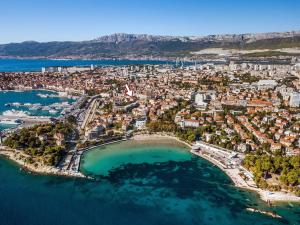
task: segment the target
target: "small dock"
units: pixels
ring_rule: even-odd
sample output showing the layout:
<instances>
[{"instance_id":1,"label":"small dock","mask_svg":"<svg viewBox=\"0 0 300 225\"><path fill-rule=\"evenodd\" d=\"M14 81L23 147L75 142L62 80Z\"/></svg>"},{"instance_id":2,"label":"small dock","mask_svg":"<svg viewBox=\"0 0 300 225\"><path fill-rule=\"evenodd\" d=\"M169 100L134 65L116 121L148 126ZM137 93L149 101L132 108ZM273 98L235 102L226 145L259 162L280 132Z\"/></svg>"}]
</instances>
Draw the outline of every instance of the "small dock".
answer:
<instances>
[{"instance_id":1,"label":"small dock","mask_svg":"<svg viewBox=\"0 0 300 225\"><path fill-rule=\"evenodd\" d=\"M68 172L74 174L79 174L83 175L80 172L80 166L83 153L91 149L103 146L110 144L116 143L128 140L127 138L122 138L122 139L110 141L110 142L105 143L78 150L79 149L75 149L68 153L59 165L58 167L59 167L61 171Z\"/></svg>"},{"instance_id":2,"label":"small dock","mask_svg":"<svg viewBox=\"0 0 300 225\"><path fill-rule=\"evenodd\" d=\"M62 171L74 173L80 173L79 170L80 163L82 154L84 152L80 151L76 151L74 152L68 153L65 157L60 163L58 166L58 168Z\"/></svg>"}]
</instances>

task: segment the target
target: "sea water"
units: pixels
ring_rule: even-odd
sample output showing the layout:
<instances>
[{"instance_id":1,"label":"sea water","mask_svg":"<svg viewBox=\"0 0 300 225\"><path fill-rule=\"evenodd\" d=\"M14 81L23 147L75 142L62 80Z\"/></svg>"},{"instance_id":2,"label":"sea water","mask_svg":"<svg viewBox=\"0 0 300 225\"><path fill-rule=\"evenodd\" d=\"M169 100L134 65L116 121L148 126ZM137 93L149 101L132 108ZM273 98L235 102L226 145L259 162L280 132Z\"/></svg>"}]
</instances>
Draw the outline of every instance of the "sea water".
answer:
<instances>
[{"instance_id":1,"label":"sea water","mask_svg":"<svg viewBox=\"0 0 300 225\"><path fill-rule=\"evenodd\" d=\"M81 166L82 172L93 177L93 180L30 174L19 170L15 164L2 158L0 160L0 211L1 225L68 225L97 225L101 224L120 225L128 224L133 225L182 225L186 224L221 225L250 225L257 224L261 225L300 224L299 217L300 209L298 204L289 205L285 204L270 208L260 200L256 194L236 188L225 174L218 168L201 158L190 154L186 147L174 143L157 142L144 142L128 141L93 149L85 154ZM256 213L246 211L247 206L267 210L272 210L283 216L285 220L280 220Z\"/></svg>"},{"instance_id":2,"label":"sea water","mask_svg":"<svg viewBox=\"0 0 300 225\"><path fill-rule=\"evenodd\" d=\"M99 66L112 66L135 65L150 64L154 65L171 64L175 64L175 62L166 61L148 60L58 60L36 59L0 59L0 72L37 72L42 70L42 67L52 67L59 66L63 67L68 66L66 67L75 66L92 66L90 65ZM187 65L189 63L184 63Z\"/></svg>"}]
</instances>

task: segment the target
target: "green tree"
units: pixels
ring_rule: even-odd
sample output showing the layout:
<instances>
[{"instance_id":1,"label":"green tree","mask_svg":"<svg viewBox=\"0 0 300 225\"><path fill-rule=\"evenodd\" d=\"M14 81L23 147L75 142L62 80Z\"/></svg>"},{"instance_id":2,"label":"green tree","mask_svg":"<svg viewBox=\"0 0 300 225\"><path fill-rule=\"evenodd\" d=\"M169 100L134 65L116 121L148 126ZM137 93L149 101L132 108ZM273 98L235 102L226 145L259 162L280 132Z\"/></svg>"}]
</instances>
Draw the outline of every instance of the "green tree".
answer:
<instances>
[{"instance_id":1,"label":"green tree","mask_svg":"<svg viewBox=\"0 0 300 225\"><path fill-rule=\"evenodd\" d=\"M287 180L290 185L296 185L298 182L299 177L299 173L295 170L292 170L288 172L287 175Z\"/></svg>"}]
</instances>

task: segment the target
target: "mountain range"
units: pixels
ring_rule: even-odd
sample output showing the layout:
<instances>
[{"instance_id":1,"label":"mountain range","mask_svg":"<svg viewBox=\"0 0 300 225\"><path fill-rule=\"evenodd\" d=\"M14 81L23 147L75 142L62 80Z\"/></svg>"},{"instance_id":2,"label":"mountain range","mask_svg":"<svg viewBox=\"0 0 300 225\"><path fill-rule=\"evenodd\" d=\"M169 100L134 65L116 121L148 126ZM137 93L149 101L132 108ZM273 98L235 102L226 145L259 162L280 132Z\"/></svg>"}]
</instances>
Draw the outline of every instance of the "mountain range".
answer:
<instances>
[{"instance_id":1,"label":"mountain range","mask_svg":"<svg viewBox=\"0 0 300 225\"><path fill-rule=\"evenodd\" d=\"M197 36L168 36L140 34L131 34L119 33L100 37L93 40L76 42L66 41L41 42L27 41L20 43L12 43L0 45L0 58L88 58L92 59L101 58L125 58L157 57L176 57L189 56L193 53L208 48L238 49L243 50L267 49L271 50L283 48L291 48L300 47L300 31L291 31L289 32L281 32L250 34L231 34L219 35Z\"/></svg>"}]
</instances>

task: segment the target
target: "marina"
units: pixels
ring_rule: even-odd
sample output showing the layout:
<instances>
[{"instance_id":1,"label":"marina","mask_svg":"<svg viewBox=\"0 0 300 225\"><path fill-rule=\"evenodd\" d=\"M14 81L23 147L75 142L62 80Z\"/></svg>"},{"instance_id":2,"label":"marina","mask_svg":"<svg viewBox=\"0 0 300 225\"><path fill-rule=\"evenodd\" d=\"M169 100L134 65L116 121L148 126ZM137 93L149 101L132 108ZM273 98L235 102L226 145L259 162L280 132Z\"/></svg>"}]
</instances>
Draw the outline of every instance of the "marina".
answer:
<instances>
[{"instance_id":1,"label":"marina","mask_svg":"<svg viewBox=\"0 0 300 225\"><path fill-rule=\"evenodd\" d=\"M3 118L5 119L0 119L0 124L14 125L18 125L23 123L24 122L20 119L13 119Z\"/></svg>"},{"instance_id":2,"label":"marina","mask_svg":"<svg viewBox=\"0 0 300 225\"><path fill-rule=\"evenodd\" d=\"M36 121L36 123L50 121L51 117L57 118L65 116L69 112L73 109L75 101L79 98L76 96L71 98L65 97L58 97L61 95L56 94L52 91L38 90L20 90L18 91L0 91L0 96L4 103L0 105L0 128L4 129L5 125L10 125L15 126L22 125L22 127L32 124ZM46 98L39 97L42 95L49 96ZM16 99L21 100L17 102Z\"/></svg>"}]
</instances>

